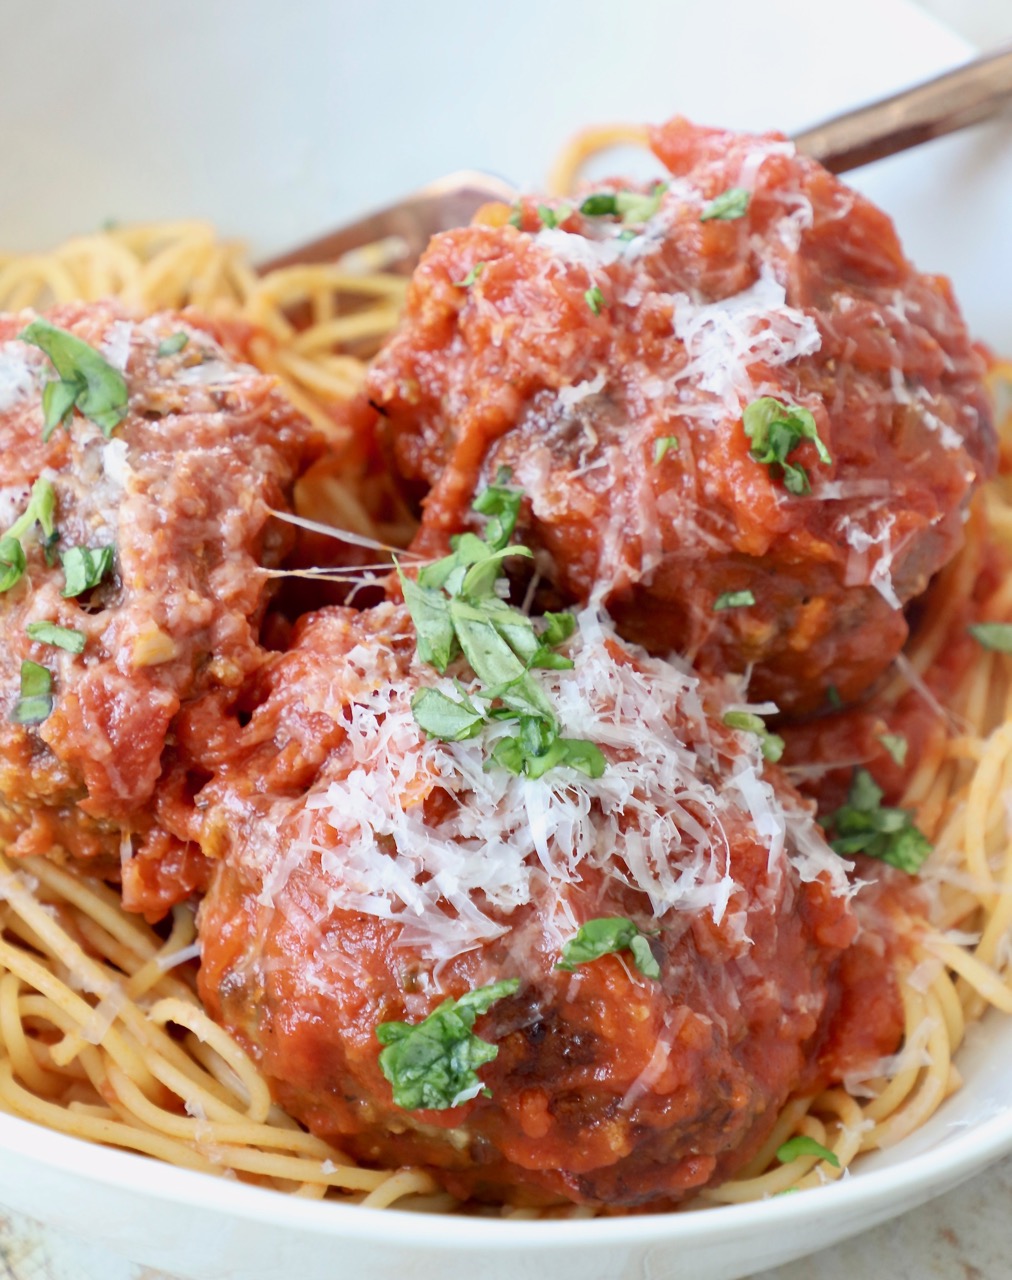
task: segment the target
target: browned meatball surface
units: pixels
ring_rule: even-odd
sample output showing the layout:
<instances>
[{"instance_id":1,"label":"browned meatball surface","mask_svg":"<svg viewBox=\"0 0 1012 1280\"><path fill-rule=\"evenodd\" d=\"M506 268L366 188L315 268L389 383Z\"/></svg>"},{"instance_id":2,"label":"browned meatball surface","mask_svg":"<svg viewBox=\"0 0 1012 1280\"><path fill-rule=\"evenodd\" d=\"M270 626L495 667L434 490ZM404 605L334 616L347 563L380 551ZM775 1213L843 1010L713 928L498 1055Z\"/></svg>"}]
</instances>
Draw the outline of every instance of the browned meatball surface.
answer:
<instances>
[{"instance_id":1,"label":"browned meatball surface","mask_svg":"<svg viewBox=\"0 0 1012 1280\"><path fill-rule=\"evenodd\" d=\"M456 697L453 681L417 664L414 631L403 607L387 604L361 614L333 608L303 619L292 647L258 672L248 696L249 722L217 737L203 763L215 776L199 795L208 840L222 858L198 919L203 951L199 986L207 1008L246 1043L287 1110L361 1160L427 1166L457 1195L535 1203L560 1199L616 1206L662 1206L735 1172L764 1139L789 1092L808 1080L824 1034L824 1015L837 1006L836 968L857 930L841 860L829 852L808 811L775 769L763 763L756 736L725 729L718 718L739 691L644 654L585 612L570 648L574 669L545 673L544 684L564 732L598 743L608 765L596 779L562 766L537 777L516 776L490 758L491 746L508 722L458 743L427 738L412 716L412 695L433 682ZM466 1002L498 982L470 1031L487 1055L446 1093L447 1053L475 1047L441 1023L430 1093L418 1095L380 1064L379 1024L401 1022L416 1028L448 999ZM632 922L642 942L558 969L580 927L599 920ZM873 1053L894 1049L900 1028L887 972L874 974L882 1008Z\"/></svg>"},{"instance_id":2,"label":"browned meatball surface","mask_svg":"<svg viewBox=\"0 0 1012 1280\"><path fill-rule=\"evenodd\" d=\"M753 671L753 693L796 713L820 708L832 687L846 700L858 697L886 668L908 635L903 609L959 547L967 497L994 466L995 442L981 369L946 280L917 272L904 255L889 218L778 136L751 137L696 127L677 119L652 133L653 148L672 176L652 200L609 182L592 189L590 202L524 200L511 225L477 225L436 237L415 273L402 329L376 361L368 382L402 476L427 493L419 550L440 553L449 535L468 525L472 497L505 466L528 495L522 539L540 551L539 568L568 600L602 599L623 633L659 653L679 650L706 671ZM780 444L746 434L757 404L773 402ZM806 421L822 444L791 427Z\"/></svg>"},{"instance_id":3,"label":"browned meatball surface","mask_svg":"<svg viewBox=\"0 0 1012 1280\"><path fill-rule=\"evenodd\" d=\"M0 596L0 837L16 853L62 851L92 860L102 874L122 873L125 904L156 915L203 882L205 866L196 846L172 832L171 812L179 791L160 787L180 706L205 692L236 690L265 657L257 636L268 580L260 567L277 563L286 539L267 509L283 505L301 460L312 444L307 426L275 390L272 379L229 359L208 334L178 315L164 314L137 321L110 304L57 307L46 319L88 346L109 372L126 382L120 422L92 420L78 407L45 438L42 396L57 374L42 349L18 338L34 314L0 316L0 529L17 529L25 570ZM33 495L49 502L52 530L37 520L21 531ZM25 697L25 672L48 685L37 702Z\"/></svg>"}]
</instances>

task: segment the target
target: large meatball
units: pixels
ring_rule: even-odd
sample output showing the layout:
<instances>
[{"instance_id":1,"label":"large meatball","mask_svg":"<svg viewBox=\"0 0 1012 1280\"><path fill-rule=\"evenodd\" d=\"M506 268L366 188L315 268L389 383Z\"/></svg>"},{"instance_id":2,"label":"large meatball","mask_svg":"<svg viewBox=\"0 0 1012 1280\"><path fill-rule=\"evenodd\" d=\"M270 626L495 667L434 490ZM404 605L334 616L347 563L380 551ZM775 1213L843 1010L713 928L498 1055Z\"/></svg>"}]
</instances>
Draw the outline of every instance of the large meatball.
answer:
<instances>
[{"instance_id":1,"label":"large meatball","mask_svg":"<svg viewBox=\"0 0 1012 1280\"><path fill-rule=\"evenodd\" d=\"M221 859L199 917L202 998L210 1012L244 1040L288 1111L362 1161L429 1166L455 1194L532 1203L556 1199L621 1206L663 1205L736 1171L764 1139L789 1093L813 1075L829 1014L837 1009L836 969L857 928L841 860L831 854L795 793L762 761L756 736L726 729L718 718L735 691L633 649L585 613L572 650L576 668L544 677L564 732L598 743L608 762L598 779L561 766L538 778L517 776L491 759L492 741L516 727L506 721L465 742L427 740L411 713L412 694L434 682L455 698L460 689L416 662L414 632L402 607L387 604L361 614L333 608L303 619L290 650L260 670L250 691L248 723L210 738L204 765L215 777L199 794L208 847ZM498 983L462 1041L437 1012L432 1092L412 1095L393 1065L384 1073L377 1029L383 1023L419 1024L443 1004ZM576 932L590 921L629 922L639 929L639 951L621 948L560 970ZM465 1058L475 1035L480 1056L469 1089L440 1098L454 1045ZM865 1041L873 1055L896 1049L895 1002L881 998L894 1014ZM876 991L889 990L879 968Z\"/></svg>"},{"instance_id":2,"label":"large meatball","mask_svg":"<svg viewBox=\"0 0 1012 1280\"><path fill-rule=\"evenodd\" d=\"M662 654L675 648L708 670L753 671L753 692L795 712L818 709L832 687L847 701L860 695L890 663L908 635L903 609L959 546L968 494L993 469L995 444L981 368L945 279L919 274L904 256L889 218L778 136L753 137L697 128L677 119L652 133L653 148L673 174L666 191L638 200L614 182L596 188L589 203L524 201L513 225L477 225L436 237L414 276L403 326L371 369L369 396L382 412L399 472L428 493L419 550L440 552L448 536L466 526L472 496L505 465L529 496L523 539L542 551L541 570L570 600L603 599L623 634ZM738 607L717 606L730 593Z\"/></svg>"},{"instance_id":3,"label":"large meatball","mask_svg":"<svg viewBox=\"0 0 1012 1280\"><path fill-rule=\"evenodd\" d=\"M195 844L171 830L170 811L187 786L160 786L172 748L174 718L184 703L210 691L236 690L265 657L257 639L267 580L260 567L277 564L286 538L268 508L282 506L311 440L307 427L263 374L229 359L209 334L179 315L161 314L137 322L111 304L60 306L45 318L71 339L56 337L55 369L41 348L18 337L36 317L29 313L0 317L0 528L18 531L25 572L0 597L0 837L16 854L61 849L107 875L122 872L125 905L157 915L204 881L204 862ZM45 430L43 398L62 388L56 372L78 400L63 423ZM81 395L89 376L109 384ZM32 702L32 678L43 683Z\"/></svg>"}]
</instances>

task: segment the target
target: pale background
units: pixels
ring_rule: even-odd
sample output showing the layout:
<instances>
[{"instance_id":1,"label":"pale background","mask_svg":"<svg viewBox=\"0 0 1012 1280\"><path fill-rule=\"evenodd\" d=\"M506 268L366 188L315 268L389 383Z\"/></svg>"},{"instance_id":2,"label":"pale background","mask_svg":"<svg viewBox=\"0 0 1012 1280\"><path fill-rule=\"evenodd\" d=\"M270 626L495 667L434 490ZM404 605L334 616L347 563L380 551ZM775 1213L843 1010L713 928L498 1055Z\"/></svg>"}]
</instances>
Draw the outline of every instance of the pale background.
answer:
<instances>
[{"instance_id":1,"label":"pale background","mask_svg":"<svg viewBox=\"0 0 1012 1280\"><path fill-rule=\"evenodd\" d=\"M1012 1275L1012 1162L1011 1158L950 1195L843 1245L784 1267L754 1276L751 1280L853 1280L857 1277L887 1277L891 1280L1003 1280ZM100 1249L85 1245L18 1215L0 1213L0 1280L172 1280L158 1272L133 1266ZM919 4L982 49L1012 42L1012 0L919 0ZM843 21L848 6L827 0L812 0L813 6ZM1010 210L997 211L1007 229ZM999 303L1010 311L1007 289ZM335 1274L340 1274L340 1261L335 1259ZM82 5L82 19L89 6Z\"/></svg>"}]
</instances>

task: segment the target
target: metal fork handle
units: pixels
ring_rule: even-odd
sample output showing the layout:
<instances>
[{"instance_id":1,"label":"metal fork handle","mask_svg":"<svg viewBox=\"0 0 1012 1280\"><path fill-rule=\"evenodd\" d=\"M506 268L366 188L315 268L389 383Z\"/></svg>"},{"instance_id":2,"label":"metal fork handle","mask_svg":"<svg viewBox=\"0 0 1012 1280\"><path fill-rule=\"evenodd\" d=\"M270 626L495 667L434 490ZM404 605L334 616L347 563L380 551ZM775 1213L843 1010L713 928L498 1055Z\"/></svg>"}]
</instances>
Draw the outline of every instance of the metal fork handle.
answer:
<instances>
[{"instance_id":1,"label":"metal fork handle","mask_svg":"<svg viewBox=\"0 0 1012 1280\"><path fill-rule=\"evenodd\" d=\"M497 200L511 202L517 197L517 190L504 181L480 171L463 170L445 176L408 195L394 204L372 212L318 239L262 264L258 269L262 272L298 265L336 262L341 256L368 244L397 237L404 242L403 260L409 271L418 260L433 235L448 228L467 225L482 204Z\"/></svg>"},{"instance_id":2,"label":"metal fork handle","mask_svg":"<svg viewBox=\"0 0 1012 1280\"><path fill-rule=\"evenodd\" d=\"M926 82L824 122L793 136L798 151L820 161L830 172L842 173L984 120L1012 102L1012 46L984 56Z\"/></svg>"}]
</instances>

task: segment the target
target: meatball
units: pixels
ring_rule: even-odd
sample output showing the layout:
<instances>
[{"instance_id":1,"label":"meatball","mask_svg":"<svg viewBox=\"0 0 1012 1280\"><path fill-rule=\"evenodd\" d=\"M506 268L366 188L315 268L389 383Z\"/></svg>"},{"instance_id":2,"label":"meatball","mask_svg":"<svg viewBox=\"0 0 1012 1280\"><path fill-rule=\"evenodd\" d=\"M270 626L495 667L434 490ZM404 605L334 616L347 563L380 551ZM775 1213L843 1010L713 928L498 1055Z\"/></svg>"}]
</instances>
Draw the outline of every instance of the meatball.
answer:
<instances>
[{"instance_id":1,"label":"meatball","mask_svg":"<svg viewBox=\"0 0 1012 1280\"><path fill-rule=\"evenodd\" d=\"M237 690L265 657L257 638L267 579L260 566L277 565L287 539L268 509L283 506L301 461L315 448L309 429L264 375L231 361L195 318L163 313L137 322L112 304L59 306L45 320L59 331L53 365L39 346L18 337L37 317L28 313L0 317L0 526L20 535L6 541L6 561L24 557L23 572L0 593L0 838L16 854L59 849L106 875L122 875L125 906L158 915L206 879L204 858L185 832L186 780L169 787L175 720L181 706L207 693ZM58 423L43 414L64 389L71 396ZM87 377L108 385L96 392Z\"/></svg>"},{"instance_id":2,"label":"meatball","mask_svg":"<svg viewBox=\"0 0 1012 1280\"><path fill-rule=\"evenodd\" d=\"M853 943L856 923L844 870L792 789L761 757L758 737L726 728L719 717L740 690L644 654L585 611L570 650L575 668L547 673L543 682L564 730L599 744L608 764L596 779L561 766L538 778L517 776L492 759L493 740L511 725L495 723L478 737L453 743L425 737L412 715L412 696L435 681L450 695L475 692L461 669L439 680L417 662L413 629L402 607L390 603L362 613L328 608L301 620L291 649L258 671L249 694L250 720L219 738L203 764L214 776L199 795L208 841L220 859L200 911L200 993L209 1011L247 1044L287 1111L362 1161L426 1166L456 1195L533 1204L563 1200L613 1206L663 1206L740 1168L764 1139L789 1093L812 1075L835 992L836 967ZM469 1088L440 1095L442 1060L427 1093L406 1096L376 1032L392 1043L432 1015L451 1047L480 1052ZM572 951L591 923L629 931L597 958ZM477 1000L470 1037L456 1042L441 1020L460 1007ZM896 1049L899 1021L884 1034L888 1052Z\"/></svg>"},{"instance_id":3,"label":"meatball","mask_svg":"<svg viewBox=\"0 0 1012 1280\"><path fill-rule=\"evenodd\" d=\"M603 600L622 633L658 653L681 651L705 671L753 671L753 694L797 713L819 709L832 688L846 701L859 697L888 666L909 633L903 610L959 546L968 497L993 468L996 447L979 356L971 344L946 280L918 273L904 256L889 218L777 135L752 137L696 127L678 119L652 132L653 149L673 175L666 188L642 193L603 183L580 202L522 203L509 224L492 210L482 224L436 236L414 275L403 325L372 367L368 388L402 477L426 495L419 551L440 553L448 537L468 526L471 498L505 466L529 496L522 538L541 553L539 569L569 601Z\"/></svg>"}]
</instances>

